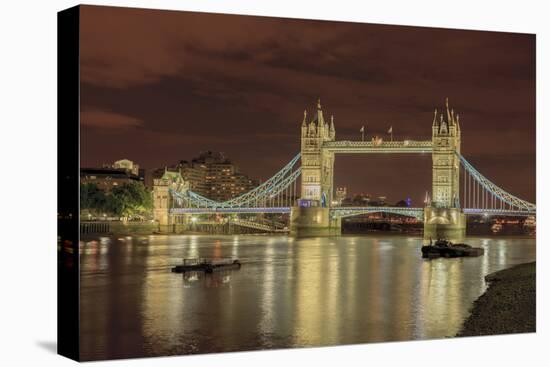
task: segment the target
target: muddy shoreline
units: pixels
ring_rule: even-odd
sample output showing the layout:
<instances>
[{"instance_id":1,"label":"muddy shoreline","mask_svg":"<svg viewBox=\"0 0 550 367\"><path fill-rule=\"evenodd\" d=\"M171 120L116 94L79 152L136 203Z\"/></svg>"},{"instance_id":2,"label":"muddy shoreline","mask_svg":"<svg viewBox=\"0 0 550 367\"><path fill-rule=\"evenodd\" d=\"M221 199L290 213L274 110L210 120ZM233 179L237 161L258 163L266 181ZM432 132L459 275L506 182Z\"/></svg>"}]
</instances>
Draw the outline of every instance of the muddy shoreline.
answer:
<instances>
[{"instance_id":1,"label":"muddy shoreline","mask_svg":"<svg viewBox=\"0 0 550 367\"><path fill-rule=\"evenodd\" d=\"M470 316L467 318L457 336L474 336L525 333L536 332L536 261L519 265L487 275L485 279L489 284L488 290L474 302Z\"/></svg>"}]
</instances>

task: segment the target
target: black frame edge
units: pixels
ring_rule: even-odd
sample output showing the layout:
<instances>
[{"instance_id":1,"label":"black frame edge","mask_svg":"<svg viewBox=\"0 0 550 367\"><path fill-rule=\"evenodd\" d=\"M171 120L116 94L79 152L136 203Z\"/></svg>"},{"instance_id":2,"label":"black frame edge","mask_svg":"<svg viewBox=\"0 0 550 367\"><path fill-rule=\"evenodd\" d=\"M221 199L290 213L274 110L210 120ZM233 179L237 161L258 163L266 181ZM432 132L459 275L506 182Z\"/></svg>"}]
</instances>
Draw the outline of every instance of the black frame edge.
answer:
<instances>
[{"instance_id":1,"label":"black frame edge","mask_svg":"<svg viewBox=\"0 0 550 367\"><path fill-rule=\"evenodd\" d=\"M80 6L76 6L57 13L57 84L58 89L57 100L57 130L58 202L58 246L57 269L57 349L58 354L74 360L80 361L79 334L79 212L79 112L79 48Z\"/></svg>"}]
</instances>

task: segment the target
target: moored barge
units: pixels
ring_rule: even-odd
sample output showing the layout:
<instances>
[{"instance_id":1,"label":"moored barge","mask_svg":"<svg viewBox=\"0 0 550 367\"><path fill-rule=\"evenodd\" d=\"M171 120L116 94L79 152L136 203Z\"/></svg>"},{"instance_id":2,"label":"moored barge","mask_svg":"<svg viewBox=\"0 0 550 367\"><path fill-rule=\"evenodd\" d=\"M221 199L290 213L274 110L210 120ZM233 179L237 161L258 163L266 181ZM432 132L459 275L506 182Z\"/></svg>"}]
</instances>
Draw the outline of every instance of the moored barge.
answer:
<instances>
[{"instance_id":1,"label":"moored barge","mask_svg":"<svg viewBox=\"0 0 550 367\"><path fill-rule=\"evenodd\" d=\"M484 254L484 249L477 247L473 247L464 243L454 244L450 241L443 239L438 239L433 245L431 239L429 245L422 246L421 250L423 258L431 258L444 257L448 258L465 257L475 257L480 256Z\"/></svg>"},{"instance_id":2,"label":"moored barge","mask_svg":"<svg viewBox=\"0 0 550 367\"><path fill-rule=\"evenodd\" d=\"M183 259L183 264L172 267L171 271L177 273L182 273L190 271L203 271L207 273L211 273L218 270L240 269L241 265L240 261L237 259L230 259L226 258L220 259L194 258L189 259Z\"/></svg>"}]
</instances>

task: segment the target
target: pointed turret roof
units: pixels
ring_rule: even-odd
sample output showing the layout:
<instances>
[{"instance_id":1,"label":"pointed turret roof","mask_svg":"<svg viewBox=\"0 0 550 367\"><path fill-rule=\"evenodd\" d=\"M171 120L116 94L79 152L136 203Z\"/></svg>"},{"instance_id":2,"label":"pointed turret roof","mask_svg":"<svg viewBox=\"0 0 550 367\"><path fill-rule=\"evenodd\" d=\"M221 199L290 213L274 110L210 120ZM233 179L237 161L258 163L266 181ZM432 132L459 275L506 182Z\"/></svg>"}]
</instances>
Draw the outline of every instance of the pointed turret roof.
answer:
<instances>
[{"instance_id":1,"label":"pointed turret roof","mask_svg":"<svg viewBox=\"0 0 550 367\"><path fill-rule=\"evenodd\" d=\"M444 118L443 114L441 114L440 117L440 133L447 134L448 132L448 125Z\"/></svg>"},{"instance_id":2,"label":"pointed turret roof","mask_svg":"<svg viewBox=\"0 0 550 367\"><path fill-rule=\"evenodd\" d=\"M449 112L449 100L447 96L445 102L446 106L447 118L447 122L450 124L452 122L450 110Z\"/></svg>"},{"instance_id":3,"label":"pointed turret roof","mask_svg":"<svg viewBox=\"0 0 550 367\"><path fill-rule=\"evenodd\" d=\"M317 102L317 110L314 116L313 117L312 122L317 123L321 128L324 127L325 123L323 116L321 104L320 99L320 97Z\"/></svg>"}]
</instances>

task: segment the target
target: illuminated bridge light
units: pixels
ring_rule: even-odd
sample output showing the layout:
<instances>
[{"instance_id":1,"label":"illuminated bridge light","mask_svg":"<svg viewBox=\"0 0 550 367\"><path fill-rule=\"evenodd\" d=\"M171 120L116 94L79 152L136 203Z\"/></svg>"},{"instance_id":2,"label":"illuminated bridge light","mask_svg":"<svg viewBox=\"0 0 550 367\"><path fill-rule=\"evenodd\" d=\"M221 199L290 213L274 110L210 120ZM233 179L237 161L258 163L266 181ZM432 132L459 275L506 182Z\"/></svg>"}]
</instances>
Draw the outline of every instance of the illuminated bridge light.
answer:
<instances>
[{"instance_id":1,"label":"illuminated bridge light","mask_svg":"<svg viewBox=\"0 0 550 367\"><path fill-rule=\"evenodd\" d=\"M289 163L273 176L254 189L227 201L218 202L195 193L188 189L168 189L175 202L182 207L168 209L171 214L252 213L291 213L291 205L300 204L300 194L296 185L302 169L299 165L302 153L298 153ZM500 188L483 176L459 153L455 152L458 159L455 168L462 166L479 189L485 191L478 195L482 200L470 201L466 199L466 182L464 192L459 196L464 197L464 206L470 202L470 207L463 207L462 212L469 215L477 215L488 217L493 215L528 216L536 215L536 205L516 197ZM422 141L406 140L402 142L384 142L375 146L374 142L354 141L330 141L323 143L322 149L334 153L429 153L433 151L432 141ZM330 215L334 218L342 218L362 214L387 213L407 216L423 221L424 208L398 207L330 207ZM501 205L500 209L495 206L497 199ZM455 203L453 207L458 207L459 203Z\"/></svg>"}]
</instances>

